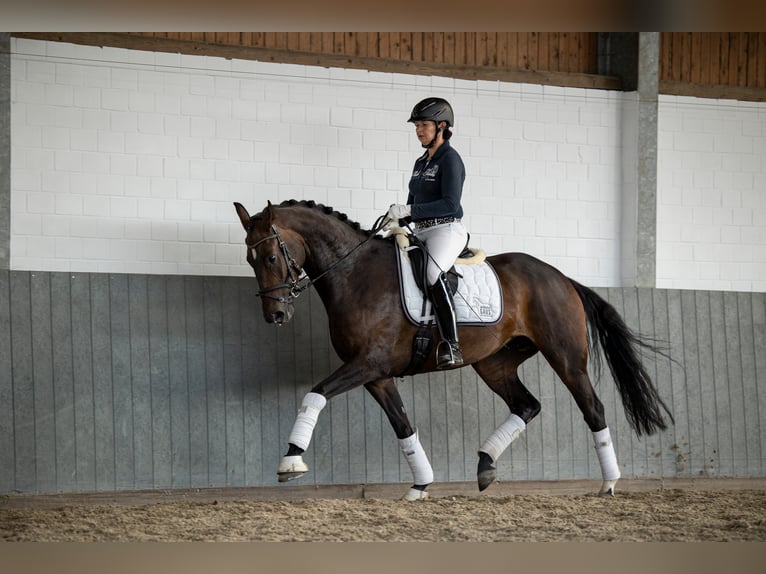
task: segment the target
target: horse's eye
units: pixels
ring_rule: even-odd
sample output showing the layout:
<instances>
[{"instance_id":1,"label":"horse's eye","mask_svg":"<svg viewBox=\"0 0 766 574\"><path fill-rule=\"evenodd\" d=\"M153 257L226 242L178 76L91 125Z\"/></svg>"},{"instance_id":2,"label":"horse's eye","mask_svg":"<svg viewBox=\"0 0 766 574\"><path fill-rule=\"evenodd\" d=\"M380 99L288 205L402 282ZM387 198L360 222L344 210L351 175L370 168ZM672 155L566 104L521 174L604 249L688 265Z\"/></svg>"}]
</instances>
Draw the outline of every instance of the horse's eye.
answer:
<instances>
[{"instance_id":1,"label":"horse's eye","mask_svg":"<svg viewBox=\"0 0 766 574\"><path fill-rule=\"evenodd\" d=\"M268 258L268 262L271 264L275 263L276 259L276 256L272 254Z\"/></svg>"}]
</instances>

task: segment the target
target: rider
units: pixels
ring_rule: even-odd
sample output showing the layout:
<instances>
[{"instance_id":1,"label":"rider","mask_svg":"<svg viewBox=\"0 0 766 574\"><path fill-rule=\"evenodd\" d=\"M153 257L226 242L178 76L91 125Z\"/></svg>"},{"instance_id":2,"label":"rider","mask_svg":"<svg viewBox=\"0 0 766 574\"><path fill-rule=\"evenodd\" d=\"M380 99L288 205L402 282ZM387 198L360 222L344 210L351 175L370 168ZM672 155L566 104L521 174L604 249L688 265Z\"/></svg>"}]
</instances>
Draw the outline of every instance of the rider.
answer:
<instances>
[{"instance_id":1,"label":"rider","mask_svg":"<svg viewBox=\"0 0 766 574\"><path fill-rule=\"evenodd\" d=\"M453 295L446 282L445 272L450 269L466 245L468 234L461 220L463 213L461 203L462 189L465 178L465 169L461 157L448 141L452 135L450 129L454 124L454 115L451 105L443 98L429 97L417 103L412 111L408 122L414 123L417 137L425 151L415 162L409 185L409 192L406 205L394 204L389 208L388 217L395 221L410 218L414 223L414 234L425 243L428 253L427 277L429 285L428 291L434 309L442 340L437 348L437 368L445 368L461 365L463 360L458 340Z\"/></svg>"}]
</instances>

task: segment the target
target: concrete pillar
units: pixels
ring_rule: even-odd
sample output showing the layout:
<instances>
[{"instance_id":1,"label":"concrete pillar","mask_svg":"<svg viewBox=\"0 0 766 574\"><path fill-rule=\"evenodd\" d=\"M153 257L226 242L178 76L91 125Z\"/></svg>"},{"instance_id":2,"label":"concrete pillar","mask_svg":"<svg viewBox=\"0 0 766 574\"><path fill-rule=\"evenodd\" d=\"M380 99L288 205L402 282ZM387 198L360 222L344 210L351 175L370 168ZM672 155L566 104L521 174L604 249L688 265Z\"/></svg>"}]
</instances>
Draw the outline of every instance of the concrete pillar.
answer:
<instances>
[{"instance_id":1,"label":"concrete pillar","mask_svg":"<svg viewBox=\"0 0 766 574\"><path fill-rule=\"evenodd\" d=\"M11 111L11 79L10 34L6 32L0 32L0 270L6 270L10 268L10 232L11 182L10 178L11 160L11 123L10 119Z\"/></svg>"},{"instance_id":2,"label":"concrete pillar","mask_svg":"<svg viewBox=\"0 0 766 574\"><path fill-rule=\"evenodd\" d=\"M660 34L656 32L643 32L639 34L638 59L638 154L637 163L638 191L636 221L636 265L635 284L639 287L656 287L656 274L657 200L658 114L659 68L659 42Z\"/></svg>"},{"instance_id":3,"label":"concrete pillar","mask_svg":"<svg viewBox=\"0 0 766 574\"><path fill-rule=\"evenodd\" d=\"M659 33L641 33L637 34L634 45L635 57L634 77L623 76L623 84L626 92L623 101L621 136L622 141L620 227L621 253L621 280L623 286L656 287L657 184L658 97L659 75Z\"/></svg>"}]
</instances>

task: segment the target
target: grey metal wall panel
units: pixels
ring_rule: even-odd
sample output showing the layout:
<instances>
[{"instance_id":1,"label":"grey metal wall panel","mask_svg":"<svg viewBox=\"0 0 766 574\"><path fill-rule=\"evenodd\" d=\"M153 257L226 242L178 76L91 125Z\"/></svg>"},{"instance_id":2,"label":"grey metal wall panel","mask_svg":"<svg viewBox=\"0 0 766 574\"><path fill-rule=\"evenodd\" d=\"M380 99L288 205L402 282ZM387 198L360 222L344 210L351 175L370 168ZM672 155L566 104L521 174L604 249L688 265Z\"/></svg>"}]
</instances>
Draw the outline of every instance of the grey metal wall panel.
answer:
<instances>
[{"instance_id":1,"label":"grey metal wall panel","mask_svg":"<svg viewBox=\"0 0 766 574\"><path fill-rule=\"evenodd\" d=\"M331 348L323 305L312 290L297 301L295 321L280 328L264 323L251 278L235 278L7 272L0 272L0 359L7 368L0 370L0 490L34 492L277 485L276 469L303 395L341 364ZM766 294L612 288L596 290L616 307L633 330L670 343L669 358L649 353L644 360L677 422L653 437L636 437L628 425L611 375L606 367L593 385L606 410L623 476L762 476L766 437L760 414L766 411ZM507 406L469 368L396 380L405 405L439 481L474 481L479 444L509 416ZM332 399L321 415L305 458L312 470L303 480L282 486L410 481L410 473L389 423L376 402L360 387ZM541 402L543 411L497 463L500 481L601 477L589 431L568 390L539 355L520 368L521 380Z\"/></svg>"},{"instance_id":2,"label":"grey metal wall panel","mask_svg":"<svg viewBox=\"0 0 766 574\"><path fill-rule=\"evenodd\" d=\"M14 441L15 435L14 430L12 346L11 339L10 290L10 272L0 269L0 492L11 492L17 488L15 477L15 469L16 465Z\"/></svg>"}]
</instances>

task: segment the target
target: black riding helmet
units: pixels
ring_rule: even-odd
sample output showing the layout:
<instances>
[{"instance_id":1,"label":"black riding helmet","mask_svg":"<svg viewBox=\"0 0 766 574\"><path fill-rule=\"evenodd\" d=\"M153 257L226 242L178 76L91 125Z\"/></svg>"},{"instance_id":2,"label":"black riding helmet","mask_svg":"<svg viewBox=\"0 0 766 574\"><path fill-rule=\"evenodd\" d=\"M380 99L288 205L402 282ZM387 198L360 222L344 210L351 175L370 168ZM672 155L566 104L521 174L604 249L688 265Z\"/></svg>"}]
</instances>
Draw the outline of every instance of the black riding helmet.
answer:
<instances>
[{"instance_id":1,"label":"black riding helmet","mask_svg":"<svg viewBox=\"0 0 766 574\"><path fill-rule=\"evenodd\" d=\"M433 121L437 123L445 121L449 127L454 126L454 114L451 105L446 100L436 97L431 97L423 100L416 104L412 111L408 122L427 121Z\"/></svg>"},{"instance_id":2,"label":"black riding helmet","mask_svg":"<svg viewBox=\"0 0 766 574\"><path fill-rule=\"evenodd\" d=\"M444 138L447 139L451 136L450 127L454 126L454 114L451 105L444 99L436 97L432 97L422 100L416 104L412 111L408 122L427 121L434 121L437 126L437 134L444 129ZM422 146L425 148L431 148L436 141L436 136L431 142ZM446 129L439 127L439 123L443 121L447 123Z\"/></svg>"}]
</instances>

